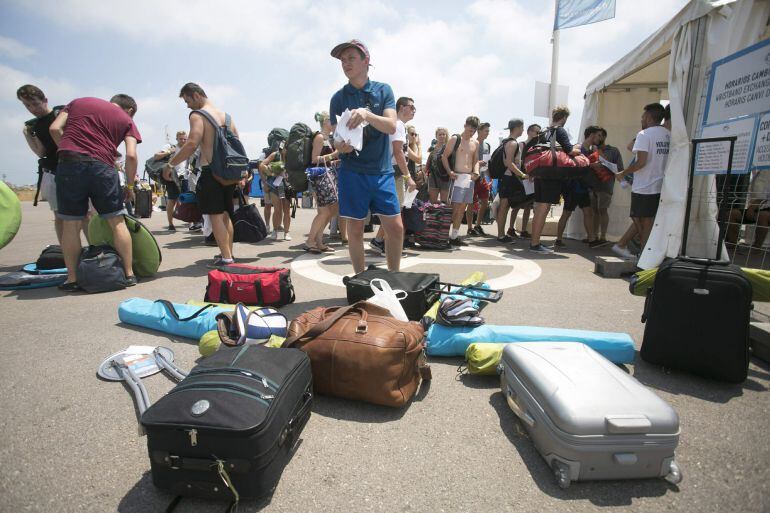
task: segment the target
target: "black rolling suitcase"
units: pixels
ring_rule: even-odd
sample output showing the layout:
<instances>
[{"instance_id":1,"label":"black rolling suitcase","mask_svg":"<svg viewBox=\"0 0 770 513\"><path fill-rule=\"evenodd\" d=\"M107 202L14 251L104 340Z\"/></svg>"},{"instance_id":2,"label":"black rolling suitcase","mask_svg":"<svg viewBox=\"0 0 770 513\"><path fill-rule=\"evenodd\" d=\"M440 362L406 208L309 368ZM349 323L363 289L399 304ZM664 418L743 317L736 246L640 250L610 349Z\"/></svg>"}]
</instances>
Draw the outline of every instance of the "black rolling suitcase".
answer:
<instances>
[{"instance_id":1,"label":"black rolling suitcase","mask_svg":"<svg viewBox=\"0 0 770 513\"><path fill-rule=\"evenodd\" d=\"M303 351L291 349L276 349L248 345L221 349L192 369L186 378L142 415L141 422L146 431L153 483L159 488L184 496L229 500L237 503L238 498L262 497L272 493L292 453L296 442L310 415L313 395L310 360Z\"/></svg>"},{"instance_id":2,"label":"black rolling suitcase","mask_svg":"<svg viewBox=\"0 0 770 513\"><path fill-rule=\"evenodd\" d=\"M150 218L152 214L152 192L149 187L145 188L142 184L138 184L135 188L134 192L135 196L134 207L134 216L138 218Z\"/></svg>"},{"instance_id":3,"label":"black rolling suitcase","mask_svg":"<svg viewBox=\"0 0 770 513\"><path fill-rule=\"evenodd\" d=\"M747 377L749 357L749 326L752 303L752 286L739 266L720 261L724 231L721 225L715 260L692 258L684 256L665 262L658 268L652 288L648 292L642 321L646 323L640 355L647 362L675 369L685 370L700 376L736 383L743 382ZM686 255L689 215L686 215L683 233L682 255ZM692 168L686 213L690 211L692 180ZM701 140L693 140L695 145Z\"/></svg>"},{"instance_id":4,"label":"black rolling suitcase","mask_svg":"<svg viewBox=\"0 0 770 513\"><path fill-rule=\"evenodd\" d=\"M377 278L382 279L390 285L392 289L405 291L408 295L400 301L408 319L416 321L421 321L427 311L438 298L441 293L448 293L451 289L453 294L464 295L490 302L497 302L502 296L502 292L479 287L457 285L449 283L441 282L438 274L428 273L394 272L371 266L366 270L354 276L342 278L346 288L348 303L352 305L357 302L371 298L374 294L371 288L371 281Z\"/></svg>"}]
</instances>

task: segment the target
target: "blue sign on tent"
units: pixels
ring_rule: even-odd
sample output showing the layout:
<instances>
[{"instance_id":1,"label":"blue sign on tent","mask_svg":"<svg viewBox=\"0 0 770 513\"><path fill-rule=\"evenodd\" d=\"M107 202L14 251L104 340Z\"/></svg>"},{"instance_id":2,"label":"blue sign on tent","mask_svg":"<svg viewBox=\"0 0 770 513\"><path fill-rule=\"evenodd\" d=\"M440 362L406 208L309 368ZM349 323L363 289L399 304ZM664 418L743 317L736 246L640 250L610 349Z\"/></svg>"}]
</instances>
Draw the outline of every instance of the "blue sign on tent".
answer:
<instances>
[{"instance_id":1,"label":"blue sign on tent","mask_svg":"<svg viewBox=\"0 0 770 513\"><path fill-rule=\"evenodd\" d=\"M615 17L615 0L558 0L557 7L554 23L554 30L557 30L590 24L610 19Z\"/></svg>"}]
</instances>

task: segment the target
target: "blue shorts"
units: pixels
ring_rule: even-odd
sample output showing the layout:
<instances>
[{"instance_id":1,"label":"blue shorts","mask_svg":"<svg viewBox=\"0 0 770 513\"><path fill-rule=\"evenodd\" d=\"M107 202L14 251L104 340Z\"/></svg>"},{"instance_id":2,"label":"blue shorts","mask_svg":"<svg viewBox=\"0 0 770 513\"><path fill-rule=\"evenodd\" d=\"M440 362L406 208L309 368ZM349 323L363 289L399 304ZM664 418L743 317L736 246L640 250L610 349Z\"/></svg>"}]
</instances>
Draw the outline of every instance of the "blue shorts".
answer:
<instances>
[{"instance_id":1,"label":"blue shorts","mask_svg":"<svg viewBox=\"0 0 770 513\"><path fill-rule=\"evenodd\" d=\"M115 167L94 159L72 160L61 158L57 167L56 182L56 192L58 204L57 218L68 220L80 220L86 217L89 207L89 198L100 217L105 218L114 217L125 213L124 196L117 171Z\"/></svg>"},{"instance_id":2,"label":"blue shorts","mask_svg":"<svg viewBox=\"0 0 770 513\"><path fill-rule=\"evenodd\" d=\"M379 175L368 175L355 172L348 169L342 168L339 172L338 180L339 214L342 217L359 220L364 220L370 211L374 215L379 215L389 217L400 215L401 210L396 191L395 179L393 174Z\"/></svg>"}]
</instances>

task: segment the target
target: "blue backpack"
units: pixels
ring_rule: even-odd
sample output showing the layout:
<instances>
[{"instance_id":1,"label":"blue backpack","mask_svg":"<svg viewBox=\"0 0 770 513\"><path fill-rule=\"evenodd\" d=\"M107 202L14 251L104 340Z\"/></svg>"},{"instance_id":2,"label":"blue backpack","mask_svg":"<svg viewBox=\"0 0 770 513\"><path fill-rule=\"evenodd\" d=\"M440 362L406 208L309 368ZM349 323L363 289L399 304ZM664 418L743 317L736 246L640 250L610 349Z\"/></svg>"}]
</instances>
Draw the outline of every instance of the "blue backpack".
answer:
<instances>
[{"instance_id":1,"label":"blue backpack","mask_svg":"<svg viewBox=\"0 0 770 513\"><path fill-rule=\"evenodd\" d=\"M224 185L234 184L247 177L249 172L249 161L242 143L236 135L231 131L231 118L229 114L225 115L225 127L221 127L209 113L203 110L193 110L205 117L214 126L216 135L213 147L211 166L212 174L217 181Z\"/></svg>"}]
</instances>

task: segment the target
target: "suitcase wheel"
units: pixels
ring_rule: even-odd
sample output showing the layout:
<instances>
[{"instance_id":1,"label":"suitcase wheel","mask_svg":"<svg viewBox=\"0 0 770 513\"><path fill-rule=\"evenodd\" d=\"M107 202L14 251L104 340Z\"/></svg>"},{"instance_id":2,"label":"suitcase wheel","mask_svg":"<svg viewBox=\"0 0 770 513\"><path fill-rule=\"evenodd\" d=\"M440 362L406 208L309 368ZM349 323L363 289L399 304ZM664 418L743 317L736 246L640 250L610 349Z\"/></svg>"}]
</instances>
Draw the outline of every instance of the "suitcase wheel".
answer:
<instances>
[{"instance_id":1,"label":"suitcase wheel","mask_svg":"<svg viewBox=\"0 0 770 513\"><path fill-rule=\"evenodd\" d=\"M682 481L683 477L682 473L676 462L672 461L670 465L670 472L663 478L667 481L672 484L677 485Z\"/></svg>"},{"instance_id":2,"label":"suitcase wheel","mask_svg":"<svg viewBox=\"0 0 770 513\"><path fill-rule=\"evenodd\" d=\"M561 489L565 489L569 487L571 483L571 480L569 476L569 467L563 463L555 459L552 464L553 471L558 485ZM673 469L673 463L672 466Z\"/></svg>"}]
</instances>

